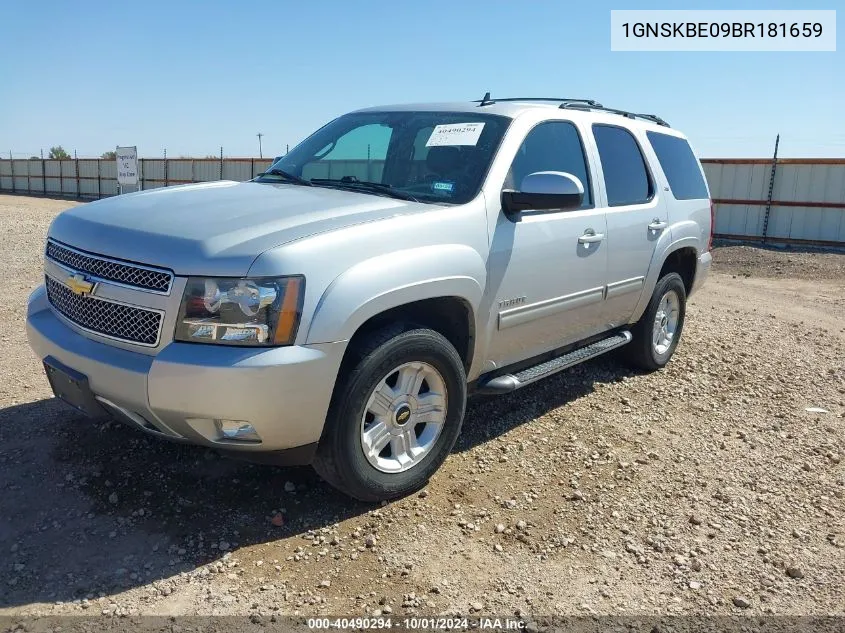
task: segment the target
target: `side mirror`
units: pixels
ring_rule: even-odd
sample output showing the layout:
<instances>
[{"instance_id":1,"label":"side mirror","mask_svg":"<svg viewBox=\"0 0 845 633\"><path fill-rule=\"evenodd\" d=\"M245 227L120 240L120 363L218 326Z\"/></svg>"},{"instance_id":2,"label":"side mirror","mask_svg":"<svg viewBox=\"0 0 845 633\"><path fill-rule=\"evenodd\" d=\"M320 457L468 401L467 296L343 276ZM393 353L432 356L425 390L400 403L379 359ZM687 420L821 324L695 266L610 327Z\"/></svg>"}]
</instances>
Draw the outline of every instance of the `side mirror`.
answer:
<instances>
[{"instance_id":1,"label":"side mirror","mask_svg":"<svg viewBox=\"0 0 845 633\"><path fill-rule=\"evenodd\" d=\"M534 210L540 211L553 210L569 210L578 209L582 205L584 194L584 186L576 176L565 172L547 171L530 173L522 181L520 190L516 191L507 189L502 191L501 199L503 209L508 216L518 215L521 211Z\"/></svg>"}]
</instances>

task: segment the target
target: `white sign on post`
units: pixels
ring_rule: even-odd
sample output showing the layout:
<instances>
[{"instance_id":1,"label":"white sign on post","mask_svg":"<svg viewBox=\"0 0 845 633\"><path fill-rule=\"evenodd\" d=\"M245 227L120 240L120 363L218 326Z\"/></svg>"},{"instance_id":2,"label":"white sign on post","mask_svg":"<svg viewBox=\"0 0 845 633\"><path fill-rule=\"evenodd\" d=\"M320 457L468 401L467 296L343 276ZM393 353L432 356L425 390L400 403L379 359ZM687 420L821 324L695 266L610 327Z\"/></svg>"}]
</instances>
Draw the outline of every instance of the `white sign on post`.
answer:
<instances>
[{"instance_id":1,"label":"white sign on post","mask_svg":"<svg viewBox=\"0 0 845 633\"><path fill-rule=\"evenodd\" d=\"M116 156L117 176L118 184L122 187L129 185L134 186L138 186L138 177L137 146L129 147L116 147Z\"/></svg>"}]
</instances>

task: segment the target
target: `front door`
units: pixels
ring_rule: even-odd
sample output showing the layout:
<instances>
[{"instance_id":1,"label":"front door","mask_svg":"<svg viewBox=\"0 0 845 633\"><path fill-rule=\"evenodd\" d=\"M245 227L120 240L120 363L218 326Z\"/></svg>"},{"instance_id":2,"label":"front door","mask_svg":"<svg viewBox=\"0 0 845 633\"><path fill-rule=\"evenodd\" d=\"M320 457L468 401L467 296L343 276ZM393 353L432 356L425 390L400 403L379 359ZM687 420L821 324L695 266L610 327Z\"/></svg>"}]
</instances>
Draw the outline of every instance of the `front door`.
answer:
<instances>
[{"instance_id":1,"label":"front door","mask_svg":"<svg viewBox=\"0 0 845 633\"><path fill-rule=\"evenodd\" d=\"M581 209L566 211L525 211L519 221L511 221L499 210L499 216L491 242L487 291L492 298L488 359L500 368L603 331L602 314L608 255L604 237L607 231L604 209L596 208L590 170L579 130L571 121L556 120L539 123L527 135L513 161L504 186L518 189L524 176L537 171L561 171L577 176L584 186L585 194ZM500 201L488 202L500 208Z\"/></svg>"}]
</instances>

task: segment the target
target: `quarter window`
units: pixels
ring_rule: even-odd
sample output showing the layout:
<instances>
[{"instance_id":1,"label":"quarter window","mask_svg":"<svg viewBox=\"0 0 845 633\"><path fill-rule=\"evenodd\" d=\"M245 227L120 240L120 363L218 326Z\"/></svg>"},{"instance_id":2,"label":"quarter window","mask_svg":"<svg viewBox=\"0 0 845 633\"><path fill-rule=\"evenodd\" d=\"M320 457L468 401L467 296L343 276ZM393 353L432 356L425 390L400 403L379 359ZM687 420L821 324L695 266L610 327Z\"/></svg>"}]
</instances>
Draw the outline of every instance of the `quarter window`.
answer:
<instances>
[{"instance_id":1,"label":"quarter window","mask_svg":"<svg viewBox=\"0 0 845 633\"><path fill-rule=\"evenodd\" d=\"M531 130L525 138L514 159L505 184L506 188L519 189L522 181L528 174L541 171L556 171L565 172L577 177L582 182L584 189L584 197L581 209L593 206L590 182L583 146L577 129L572 123L564 121L549 121L538 125Z\"/></svg>"},{"instance_id":2,"label":"quarter window","mask_svg":"<svg viewBox=\"0 0 845 633\"><path fill-rule=\"evenodd\" d=\"M700 199L708 198L707 188L698 162L687 141L679 137L648 131L647 137L653 148L674 196L677 200Z\"/></svg>"},{"instance_id":3,"label":"quarter window","mask_svg":"<svg viewBox=\"0 0 845 633\"><path fill-rule=\"evenodd\" d=\"M595 124L592 129L597 146L602 167L609 206L617 206L641 204L649 201L653 195L653 186L646 167L645 160L637 142L630 132L621 127Z\"/></svg>"}]
</instances>

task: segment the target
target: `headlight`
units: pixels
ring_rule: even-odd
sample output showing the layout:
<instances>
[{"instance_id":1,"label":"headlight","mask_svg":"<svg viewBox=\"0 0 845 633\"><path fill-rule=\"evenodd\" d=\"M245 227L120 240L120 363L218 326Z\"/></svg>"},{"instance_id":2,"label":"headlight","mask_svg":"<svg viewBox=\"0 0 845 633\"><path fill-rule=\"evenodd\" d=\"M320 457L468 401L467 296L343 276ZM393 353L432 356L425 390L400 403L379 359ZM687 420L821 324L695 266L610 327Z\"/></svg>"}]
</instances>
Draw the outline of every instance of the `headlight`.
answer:
<instances>
[{"instance_id":1,"label":"headlight","mask_svg":"<svg viewBox=\"0 0 845 633\"><path fill-rule=\"evenodd\" d=\"M293 343L299 322L304 291L304 278L300 276L243 279L227 278L189 278L185 290L176 327L175 339L179 341L246 346L262 346L289 345Z\"/></svg>"}]
</instances>

